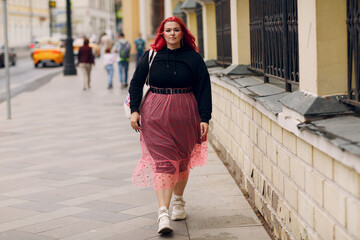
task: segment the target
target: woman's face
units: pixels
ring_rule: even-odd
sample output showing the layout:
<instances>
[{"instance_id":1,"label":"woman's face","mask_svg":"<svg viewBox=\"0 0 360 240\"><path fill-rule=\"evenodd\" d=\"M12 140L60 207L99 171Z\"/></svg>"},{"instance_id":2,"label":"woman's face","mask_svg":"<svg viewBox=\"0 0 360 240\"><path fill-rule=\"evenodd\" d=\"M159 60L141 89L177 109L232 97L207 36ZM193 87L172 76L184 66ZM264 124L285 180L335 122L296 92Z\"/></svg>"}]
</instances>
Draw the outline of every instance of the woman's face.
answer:
<instances>
[{"instance_id":1,"label":"woman's face","mask_svg":"<svg viewBox=\"0 0 360 240\"><path fill-rule=\"evenodd\" d=\"M170 49L174 49L182 47L181 46L181 40L183 36L183 31L182 33L181 27L177 22L169 21L170 22L166 22L164 26L164 30L163 35L167 43L167 47Z\"/></svg>"}]
</instances>

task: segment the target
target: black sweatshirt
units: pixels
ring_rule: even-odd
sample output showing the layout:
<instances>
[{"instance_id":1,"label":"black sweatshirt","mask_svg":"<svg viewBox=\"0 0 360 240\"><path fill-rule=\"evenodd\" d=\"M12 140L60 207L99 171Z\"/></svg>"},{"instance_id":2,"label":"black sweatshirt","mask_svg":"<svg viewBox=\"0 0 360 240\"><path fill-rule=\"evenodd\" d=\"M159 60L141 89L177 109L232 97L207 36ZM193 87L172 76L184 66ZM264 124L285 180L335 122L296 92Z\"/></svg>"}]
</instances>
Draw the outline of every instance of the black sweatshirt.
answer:
<instances>
[{"instance_id":1,"label":"black sweatshirt","mask_svg":"<svg viewBox=\"0 0 360 240\"><path fill-rule=\"evenodd\" d=\"M181 48L173 50L164 47L162 50L158 51L155 57L150 70L150 76L149 81L151 86L159 88L192 88L198 105L198 109L202 122L208 123L211 118L212 109L211 88L209 73L205 64L201 56L191 48ZM130 83L129 94L130 92L130 104L131 112L139 112L139 107L142 97L142 91L149 68L149 51L146 51L141 59Z\"/></svg>"}]
</instances>

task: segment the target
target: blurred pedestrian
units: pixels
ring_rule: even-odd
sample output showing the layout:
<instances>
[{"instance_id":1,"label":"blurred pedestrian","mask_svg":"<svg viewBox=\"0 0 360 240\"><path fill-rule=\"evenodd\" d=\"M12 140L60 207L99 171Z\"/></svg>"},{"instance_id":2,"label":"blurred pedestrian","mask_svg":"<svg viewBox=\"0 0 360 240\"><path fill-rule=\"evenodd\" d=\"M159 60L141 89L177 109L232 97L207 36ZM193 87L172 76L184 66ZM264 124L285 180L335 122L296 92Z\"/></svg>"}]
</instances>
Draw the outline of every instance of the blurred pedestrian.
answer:
<instances>
[{"instance_id":1,"label":"blurred pedestrian","mask_svg":"<svg viewBox=\"0 0 360 240\"><path fill-rule=\"evenodd\" d=\"M83 90L85 91L86 89L91 87L91 71L92 65L95 65L93 51L92 53L92 49L89 45L89 40L86 38L84 38L84 45L79 49L78 56L78 65L80 68L82 72L83 76Z\"/></svg>"},{"instance_id":2,"label":"blurred pedestrian","mask_svg":"<svg viewBox=\"0 0 360 240\"><path fill-rule=\"evenodd\" d=\"M141 36L142 36L140 32L138 36L138 38L133 42L135 42L136 50L136 66L138 66L139 61L143 54L144 54L145 50L145 42L142 38Z\"/></svg>"},{"instance_id":3,"label":"blurred pedestrian","mask_svg":"<svg viewBox=\"0 0 360 240\"><path fill-rule=\"evenodd\" d=\"M120 33L119 35L119 39L115 44L113 48L114 48L114 52L116 52L118 61L119 73L121 88L122 89L128 87L128 71L130 55L130 51L131 47L129 42L125 39L124 33Z\"/></svg>"},{"instance_id":4,"label":"blurred pedestrian","mask_svg":"<svg viewBox=\"0 0 360 240\"><path fill-rule=\"evenodd\" d=\"M156 192L159 207L158 214L158 233L167 233L173 231L168 210L173 192L171 220L182 220L186 218L183 195L188 179L190 169L205 164L207 160L207 136L212 110L211 89L209 73L203 59L198 52L194 37L178 17L170 17L161 22L155 41L151 46L153 51L157 52L150 68L149 63L152 58L148 50L142 57L130 83L129 94L130 92L131 124L133 129L140 132L140 140L142 151L142 156L133 175L133 183L138 186L153 186ZM150 91L140 108L144 83L149 72L149 79Z\"/></svg>"},{"instance_id":5,"label":"blurred pedestrian","mask_svg":"<svg viewBox=\"0 0 360 240\"><path fill-rule=\"evenodd\" d=\"M104 65L108 75L108 89L110 89L113 87L113 83L112 82L113 78L114 66L113 67L115 60L116 62L116 56L112 53L111 52L111 47L110 49L109 47L105 49L105 54L103 55L103 59Z\"/></svg>"},{"instance_id":6,"label":"blurred pedestrian","mask_svg":"<svg viewBox=\"0 0 360 240\"><path fill-rule=\"evenodd\" d=\"M111 37L104 32L104 34L103 32L100 39L100 43L101 55L102 57L105 53L105 49L107 48L110 48L111 49L113 45L113 41L112 41Z\"/></svg>"}]
</instances>

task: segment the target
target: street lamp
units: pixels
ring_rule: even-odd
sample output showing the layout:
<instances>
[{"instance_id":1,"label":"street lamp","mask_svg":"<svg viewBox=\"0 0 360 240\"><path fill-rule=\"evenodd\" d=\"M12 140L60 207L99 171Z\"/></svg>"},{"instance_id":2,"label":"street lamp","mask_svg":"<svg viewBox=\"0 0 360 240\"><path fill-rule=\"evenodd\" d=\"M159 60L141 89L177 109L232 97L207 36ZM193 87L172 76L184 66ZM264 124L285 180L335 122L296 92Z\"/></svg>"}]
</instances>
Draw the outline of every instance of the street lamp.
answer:
<instances>
[{"instance_id":1,"label":"street lamp","mask_svg":"<svg viewBox=\"0 0 360 240\"><path fill-rule=\"evenodd\" d=\"M64 75L76 75L77 73L76 68L74 63L73 44L71 25L71 21L70 4L70 0L66 0L66 6L67 26L67 33L66 46L65 57L64 72L63 70Z\"/></svg>"}]
</instances>

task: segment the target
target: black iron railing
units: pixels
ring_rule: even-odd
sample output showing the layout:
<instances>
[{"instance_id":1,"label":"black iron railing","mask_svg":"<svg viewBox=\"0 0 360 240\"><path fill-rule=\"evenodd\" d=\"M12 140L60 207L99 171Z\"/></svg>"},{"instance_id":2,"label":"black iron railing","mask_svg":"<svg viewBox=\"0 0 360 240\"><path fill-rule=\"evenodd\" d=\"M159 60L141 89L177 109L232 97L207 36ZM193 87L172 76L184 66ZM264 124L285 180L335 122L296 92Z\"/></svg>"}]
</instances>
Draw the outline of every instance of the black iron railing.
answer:
<instances>
[{"instance_id":1,"label":"black iron railing","mask_svg":"<svg viewBox=\"0 0 360 240\"><path fill-rule=\"evenodd\" d=\"M360 0L347 0L347 21L346 19L347 27L347 33L348 55L347 53L348 59L348 99L345 101L353 105L359 106L360 96L360 51L359 47L360 41L359 42L360 19Z\"/></svg>"},{"instance_id":2,"label":"black iron railing","mask_svg":"<svg viewBox=\"0 0 360 240\"><path fill-rule=\"evenodd\" d=\"M203 28L203 15L202 6L199 4L197 4L196 7L197 24L198 36L198 43L199 51L200 55L204 58L204 45Z\"/></svg>"},{"instance_id":3,"label":"black iron railing","mask_svg":"<svg viewBox=\"0 0 360 240\"><path fill-rule=\"evenodd\" d=\"M264 73L264 82L269 82L269 76L283 80L285 84L286 91L291 91L291 85L299 83L299 66L297 18L297 0L250 0L250 24L251 58L251 69Z\"/></svg>"},{"instance_id":4,"label":"black iron railing","mask_svg":"<svg viewBox=\"0 0 360 240\"><path fill-rule=\"evenodd\" d=\"M217 63L223 66L229 66L232 62L231 38L231 33L230 10L230 0L216 0L216 23L217 45Z\"/></svg>"}]
</instances>

